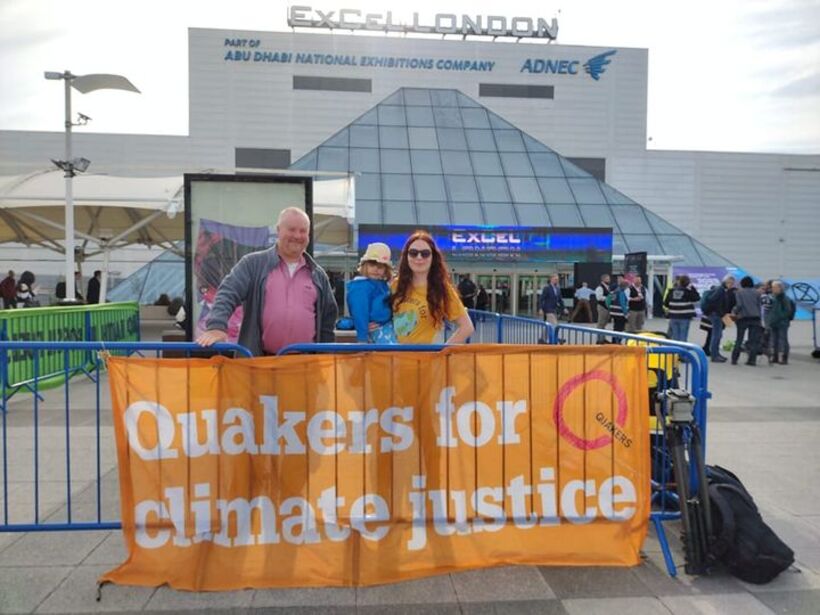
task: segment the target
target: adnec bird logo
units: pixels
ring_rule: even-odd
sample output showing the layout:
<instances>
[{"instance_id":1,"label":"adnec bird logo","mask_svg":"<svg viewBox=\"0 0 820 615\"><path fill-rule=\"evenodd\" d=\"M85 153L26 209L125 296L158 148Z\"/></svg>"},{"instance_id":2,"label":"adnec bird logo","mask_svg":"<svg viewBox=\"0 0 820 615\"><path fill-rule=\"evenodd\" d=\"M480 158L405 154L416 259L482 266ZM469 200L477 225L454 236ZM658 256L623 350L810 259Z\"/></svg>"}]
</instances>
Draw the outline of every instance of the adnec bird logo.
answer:
<instances>
[{"instance_id":1,"label":"adnec bird logo","mask_svg":"<svg viewBox=\"0 0 820 615\"><path fill-rule=\"evenodd\" d=\"M583 66L586 72L596 81L600 79L601 74L605 72L607 65L611 63L610 57L617 53L617 50L613 50L597 55L589 59Z\"/></svg>"}]
</instances>

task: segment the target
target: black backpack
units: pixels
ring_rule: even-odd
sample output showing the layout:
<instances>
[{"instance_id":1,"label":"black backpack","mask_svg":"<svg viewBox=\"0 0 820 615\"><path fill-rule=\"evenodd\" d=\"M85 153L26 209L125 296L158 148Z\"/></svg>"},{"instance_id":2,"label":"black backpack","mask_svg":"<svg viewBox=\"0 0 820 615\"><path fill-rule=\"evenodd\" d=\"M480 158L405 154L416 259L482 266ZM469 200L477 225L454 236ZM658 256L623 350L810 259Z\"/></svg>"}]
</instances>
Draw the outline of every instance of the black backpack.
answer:
<instances>
[{"instance_id":1,"label":"black backpack","mask_svg":"<svg viewBox=\"0 0 820 615\"><path fill-rule=\"evenodd\" d=\"M711 513L714 531L714 541L710 549L710 557L722 563L731 574L744 581L756 584L766 584L794 563L794 553L763 520L751 496L737 477L731 472L719 466L707 466L708 488L711 505Z\"/></svg>"}]
</instances>

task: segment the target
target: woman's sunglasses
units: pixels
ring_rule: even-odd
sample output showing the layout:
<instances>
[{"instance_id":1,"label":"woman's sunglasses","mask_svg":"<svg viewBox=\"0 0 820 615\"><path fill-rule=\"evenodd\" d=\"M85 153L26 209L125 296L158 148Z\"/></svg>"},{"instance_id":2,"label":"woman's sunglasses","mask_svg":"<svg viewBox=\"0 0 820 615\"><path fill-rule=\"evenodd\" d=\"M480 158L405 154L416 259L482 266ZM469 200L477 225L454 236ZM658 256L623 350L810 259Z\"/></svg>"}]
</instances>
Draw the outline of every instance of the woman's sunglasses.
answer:
<instances>
[{"instance_id":1,"label":"woman's sunglasses","mask_svg":"<svg viewBox=\"0 0 820 615\"><path fill-rule=\"evenodd\" d=\"M414 258L419 258L426 259L432 256L432 250L428 249L417 250L415 249L409 249L407 253L409 257Z\"/></svg>"}]
</instances>

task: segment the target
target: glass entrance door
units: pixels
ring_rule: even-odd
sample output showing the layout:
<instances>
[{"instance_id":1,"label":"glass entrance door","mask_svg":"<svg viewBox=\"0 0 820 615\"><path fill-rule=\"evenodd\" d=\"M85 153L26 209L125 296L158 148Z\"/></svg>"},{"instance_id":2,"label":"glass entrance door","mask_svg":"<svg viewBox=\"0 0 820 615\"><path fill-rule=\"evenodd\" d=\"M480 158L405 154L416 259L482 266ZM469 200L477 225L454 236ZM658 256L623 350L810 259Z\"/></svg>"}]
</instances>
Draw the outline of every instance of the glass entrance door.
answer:
<instances>
[{"instance_id":1,"label":"glass entrance door","mask_svg":"<svg viewBox=\"0 0 820 615\"><path fill-rule=\"evenodd\" d=\"M506 274L502 275L496 274L479 274L477 277L477 283L479 287L479 293L482 287L483 287L487 294L488 302L486 310L504 314L511 314L513 309L512 300L511 276Z\"/></svg>"}]
</instances>

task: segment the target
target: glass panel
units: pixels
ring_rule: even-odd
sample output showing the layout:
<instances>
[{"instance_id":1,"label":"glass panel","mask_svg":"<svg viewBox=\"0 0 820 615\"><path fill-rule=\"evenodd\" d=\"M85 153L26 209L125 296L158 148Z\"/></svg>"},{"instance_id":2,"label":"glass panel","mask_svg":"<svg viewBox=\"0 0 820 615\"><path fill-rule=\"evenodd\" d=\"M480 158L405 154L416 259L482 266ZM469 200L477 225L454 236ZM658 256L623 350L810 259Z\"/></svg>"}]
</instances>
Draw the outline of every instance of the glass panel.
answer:
<instances>
[{"instance_id":1,"label":"glass panel","mask_svg":"<svg viewBox=\"0 0 820 615\"><path fill-rule=\"evenodd\" d=\"M440 157L438 153L427 150L411 150L411 160L413 173L427 173L442 174L442 167Z\"/></svg>"},{"instance_id":2,"label":"glass panel","mask_svg":"<svg viewBox=\"0 0 820 615\"><path fill-rule=\"evenodd\" d=\"M404 90L405 104L409 106L430 106L431 103L429 90L408 88Z\"/></svg>"},{"instance_id":3,"label":"glass panel","mask_svg":"<svg viewBox=\"0 0 820 615\"><path fill-rule=\"evenodd\" d=\"M608 203L613 204L634 204L635 202L607 184L602 182L600 186Z\"/></svg>"},{"instance_id":4,"label":"glass panel","mask_svg":"<svg viewBox=\"0 0 820 615\"><path fill-rule=\"evenodd\" d=\"M452 150L466 150L467 146L464 131L460 129L444 128L437 128L439 148L443 150L447 149Z\"/></svg>"},{"instance_id":5,"label":"glass panel","mask_svg":"<svg viewBox=\"0 0 820 615\"><path fill-rule=\"evenodd\" d=\"M467 152L455 151L440 151L444 174L467 174L472 175L473 171L471 166L470 159Z\"/></svg>"},{"instance_id":6,"label":"glass panel","mask_svg":"<svg viewBox=\"0 0 820 615\"><path fill-rule=\"evenodd\" d=\"M481 105L475 101L458 91L457 96L459 104L462 108L467 107L480 107Z\"/></svg>"},{"instance_id":7,"label":"glass panel","mask_svg":"<svg viewBox=\"0 0 820 615\"><path fill-rule=\"evenodd\" d=\"M647 252L647 254L654 254L656 255L661 253L661 248L655 235L624 234L624 238L628 247L630 252Z\"/></svg>"},{"instance_id":8,"label":"glass panel","mask_svg":"<svg viewBox=\"0 0 820 615\"><path fill-rule=\"evenodd\" d=\"M497 149L492 131L483 129L466 129L465 132L469 149L476 151L496 151Z\"/></svg>"},{"instance_id":9,"label":"glass panel","mask_svg":"<svg viewBox=\"0 0 820 615\"><path fill-rule=\"evenodd\" d=\"M493 152L472 152L470 155L473 163L473 167L476 175L485 175L496 176L503 174L499 155Z\"/></svg>"},{"instance_id":10,"label":"glass panel","mask_svg":"<svg viewBox=\"0 0 820 615\"><path fill-rule=\"evenodd\" d=\"M348 129L346 128L334 135L327 140L322 145L326 146L330 146L347 147L349 143L348 142Z\"/></svg>"},{"instance_id":11,"label":"glass panel","mask_svg":"<svg viewBox=\"0 0 820 615\"><path fill-rule=\"evenodd\" d=\"M379 132L380 146L388 148L408 148L407 128L403 127L379 126Z\"/></svg>"},{"instance_id":12,"label":"glass panel","mask_svg":"<svg viewBox=\"0 0 820 615\"><path fill-rule=\"evenodd\" d=\"M497 146L499 151L525 151L524 144L520 132L516 130L493 130Z\"/></svg>"},{"instance_id":13,"label":"glass panel","mask_svg":"<svg viewBox=\"0 0 820 615\"><path fill-rule=\"evenodd\" d=\"M352 125L350 128L350 147L357 147L376 148L379 146L378 137L378 128L375 126L360 126Z\"/></svg>"},{"instance_id":14,"label":"glass panel","mask_svg":"<svg viewBox=\"0 0 820 615\"><path fill-rule=\"evenodd\" d=\"M678 228L658 216L645 208L644 212L654 231L659 234L669 234L676 235L682 233L681 229Z\"/></svg>"},{"instance_id":15,"label":"glass panel","mask_svg":"<svg viewBox=\"0 0 820 615\"><path fill-rule=\"evenodd\" d=\"M548 204L547 207L552 223L553 227L583 227L583 222L580 213L576 205L558 204Z\"/></svg>"},{"instance_id":16,"label":"glass panel","mask_svg":"<svg viewBox=\"0 0 820 615\"><path fill-rule=\"evenodd\" d=\"M530 152L551 152L552 150L547 146L528 135L524 133L523 138L525 143L526 149Z\"/></svg>"},{"instance_id":17,"label":"glass panel","mask_svg":"<svg viewBox=\"0 0 820 615\"><path fill-rule=\"evenodd\" d=\"M484 214L480 204L475 202L460 202L452 206L455 212L455 216L458 220L460 224L469 224L480 225L485 224Z\"/></svg>"},{"instance_id":18,"label":"glass panel","mask_svg":"<svg viewBox=\"0 0 820 615\"><path fill-rule=\"evenodd\" d=\"M706 266L733 266L733 263L712 250L697 240L691 239Z\"/></svg>"},{"instance_id":19,"label":"glass panel","mask_svg":"<svg viewBox=\"0 0 820 615\"><path fill-rule=\"evenodd\" d=\"M350 171L367 171L380 172L379 157L379 149L350 148Z\"/></svg>"},{"instance_id":20,"label":"glass panel","mask_svg":"<svg viewBox=\"0 0 820 615\"><path fill-rule=\"evenodd\" d=\"M411 201L384 201L382 207L383 220L385 224L416 224L416 219L414 203Z\"/></svg>"},{"instance_id":21,"label":"glass panel","mask_svg":"<svg viewBox=\"0 0 820 615\"><path fill-rule=\"evenodd\" d=\"M445 179L450 197L449 201L458 202L465 202L478 201L479 199L474 178L471 176L445 176Z\"/></svg>"},{"instance_id":22,"label":"glass panel","mask_svg":"<svg viewBox=\"0 0 820 615\"><path fill-rule=\"evenodd\" d=\"M490 112L488 114L489 116L491 127L497 129L504 129L517 130L514 126L503 119L499 116L494 113Z\"/></svg>"},{"instance_id":23,"label":"glass panel","mask_svg":"<svg viewBox=\"0 0 820 615\"><path fill-rule=\"evenodd\" d=\"M411 126L434 126L434 120L432 110L430 107L407 107L406 110L407 123Z\"/></svg>"},{"instance_id":24,"label":"glass panel","mask_svg":"<svg viewBox=\"0 0 820 615\"><path fill-rule=\"evenodd\" d=\"M409 144L412 149L438 149L438 142L436 136L436 132L434 128L428 128L412 127L408 129L409 133Z\"/></svg>"},{"instance_id":25,"label":"glass panel","mask_svg":"<svg viewBox=\"0 0 820 615\"><path fill-rule=\"evenodd\" d=\"M409 173L411 169L410 166L409 150L381 149L381 169L382 173Z\"/></svg>"},{"instance_id":26,"label":"glass panel","mask_svg":"<svg viewBox=\"0 0 820 615\"><path fill-rule=\"evenodd\" d=\"M557 155L550 153L530 153L529 156L536 176L545 177L563 177L564 173Z\"/></svg>"},{"instance_id":27,"label":"glass panel","mask_svg":"<svg viewBox=\"0 0 820 615\"><path fill-rule=\"evenodd\" d=\"M628 252L626 245L624 241L623 236L618 233L613 233L613 254L617 254L622 255Z\"/></svg>"},{"instance_id":28,"label":"glass panel","mask_svg":"<svg viewBox=\"0 0 820 615\"><path fill-rule=\"evenodd\" d=\"M698 266L705 264L688 236L680 234L674 235L659 235L658 240L665 254L672 256L683 256L683 264Z\"/></svg>"},{"instance_id":29,"label":"glass panel","mask_svg":"<svg viewBox=\"0 0 820 615\"><path fill-rule=\"evenodd\" d=\"M355 125L360 125L364 124L369 125L376 125L378 122L378 118L377 111L375 108L368 111L358 118L352 123Z\"/></svg>"},{"instance_id":30,"label":"glass panel","mask_svg":"<svg viewBox=\"0 0 820 615\"><path fill-rule=\"evenodd\" d=\"M462 126L461 118L459 110L457 107L433 107L433 113L436 125L442 127L461 128Z\"/></svg>"},{"instance_id":31,"label":"glass panel","mask_svg":"<svg viewBox=\"0 0 820 615\"><path fill-rule=\"evenodd\" d=\"M535 179L526 177L507 177L514 203L543 203L543 198Z\"/></svg>"},{"instance_id":32,"label":"glass panel","mask_svg":"<svg viewBox=\"0 0 820 615\"><path fill-rule=\"evenodd\" d=\"M503 152L500 154L503 167L508 176L533 176L533 171L528 157L526 153L515 153Z\"/></svg>"},{"instance_id":33,"label":"glass panel","mask_svg":"<svg viewBox=\"0 0 820 615\"><path fill-rule=\"evenodd\" d=\"M385 200L414 200L411 176L408 174L382 174L382 189Z\"/></svg>"},{"instance_id":34,"label":"glass panel","mask_svg":"<svg viewBox=\"0 0 820 615\"><path fill-rule=\"evenodd\" d=\"M345 148L334 148L322 146L318 148L319 152L318 163L318 170L331 171L348 171L348 150Z\"/></svg>"},{"instance_id":35,"label":"glass panel","mask_svg":"<svg viewBox=\"0 0 820 615\"><path fill-rule=\"evenodd\" d=\"M517 220L516 213L511 203L505 203L486 203L484 208L485 212L486 223L493 225L518 225Z\"/></svg>"},{"instance_id":36,"label":"glass panel","mask_svg":"<svg viewBox=\"0 0 820 615\"><path fill-rule=\"evenodd\" d=\"M561 178L538 178L537 181L542 191L546 203L574 203L574 198L565 179Z\"/></svg>"},{"instance_id":37,"label":"glass panel","mask_svg":"<svg viewBox=\"0 0 820 615\"><path fill-rule=\"evenodd\" d=\"M361 223L382 224L381 207L381 202L376 200L366 200L360 199L357 194L356 207L356 216L357 222Z\"/></svg>"},{"instance_id":38,"label":"glass panel","mask_svg":"<svg viewBox=\"0 0 820 615\"><path fill-rule=\"evenodd\" d=\"M517 204L515 208L518 214L519 224L526 226L550 226L550 221L545 206L540 204Z\"/></svg>"},{"instance_id":39,"label":"glass panel","mask_svg":"<svg viewBox=\"0 0 820 615\"><path fill-rule=\"evenodd\" d=\"M378 116L379 124L382 125L402 126L406 124L404 109L404 107L383 105L378 106Z\"/></svg>"},{"instance_id":40,"label":"glass panel","mask_svg":"<svg viewBox=\"0 0 820 615\"><path fill-rule=\"evenodd\" d=\"M435 201L439 201L446 200L446 196L443 178L441 175L414 175L414 181L416 196L416 200Z\"/></svg>"},{"instance_id":41,"label":"glass panel","mask_svg":"<svg viewBox=\"0 0 820 615\"><path fill-rule=\"evenodd\" d=\"M479 108L469 109L470 108L464 109L464 107L461 111L462 118L464 126L468 128L484 128L489 129L490 125L487 113L484 109Z\"/></svg>"},{"instance_id":42,"label":"glass panel","mask_svg":"<svg viewBox=\"0 0 820 615\"><path fill-rule=\"evenodd\" d=\"M643 208L638 205L618 205L612 207L613 213L623 234L648 234L653 232L643 213Z\"/></svg>"},{"instance_id":43,"label":"glass panel","mask_svg":"<svg viewBox=\"0 0 820 615\"><path fill-rule=\"evenodd\" d=\"M568 179L570 186L575 196L576 202L580 204L605 204L606 202L603 194L598 186L598 181L594 179Z\"/></svg>"},{"instance_id":44,"label":"glass panel","mask_svg":"<svg viewBox=\"0 0 820 615\"><path fill-rule=\"evenodd\" d=\"M294 163L290 167L291 169L302 170L316 170L317 156L316 150L313 150L308 154L303 157Z\"/></svg>"},{"instance_id":45,"label":"glass panel","mask_svg":"<svg viewBox=\"0 0 820 615\"><path fill-rule=\"evenodd\" d=\"M355 185L356 199L358 204L359 199L381 199L380 180L379 174L363 173L358 177L356 179Z\"/></svg>"},{"instance_id":46,"label":"glass panel","mask_svg":"<svg viewBox=\"0 0 820 615\"><path fill-rule=\"evenodd\" d=\"M617 228L615 221L609 206L605 205L579 205L580 210L586 226L591 227L602 227Z\"/></svg>"},{"instance_id":47,"label":"glass panel","mask_svg":"<svg viewBox=\"0 0 820 615\"><path fill-rule=\"evenodd\" d=\"M482 202L510 202L510 197L507 188L507 184L503 177L492 177L480 175L476 177Z\"/></svg>"},{"instance_id":48,"label":"glass panel","mask_svg":"<svg viewBox=\"0 0 820 615\"><path fill-rule=\"evenodd\" d=\"M562 157L560 160L564 170L566 177L589 177L589 174L565 158Z\"/></svg>"},{"instance_id":49,"label":"glass panel","mask_svg":"<svg viewBox=\"0 0 820 615\"><path fill-rule=\"evenodd\" d=\"M421 225L444 225L451 224L450 211L447 202L426 202L420 201L416 203L418 222Z\"/></svg>"},{"instance_id":50,"label":"glass panel","mask_svg":"<svg viewBox=\"0 0 820 615\"><path fill-rule=\"evenodd\" d=\"M403 91L400 89L382 101L381 100L381 104L386 105L404 105Z\"/></svg>"},{"instance_id":51,"label":"glass panel","mask_svg":"<svg viewBox=\"0 0 820 615\"><path fill-rule=\"evenodd\" d=\"M455 90L431 90L430 92L433 106L444 107L456 107L458 103Z\"/></svg>"}]
</instances>

